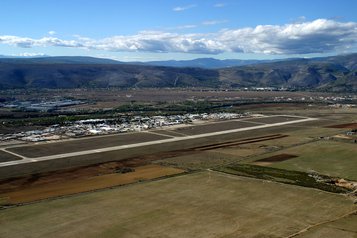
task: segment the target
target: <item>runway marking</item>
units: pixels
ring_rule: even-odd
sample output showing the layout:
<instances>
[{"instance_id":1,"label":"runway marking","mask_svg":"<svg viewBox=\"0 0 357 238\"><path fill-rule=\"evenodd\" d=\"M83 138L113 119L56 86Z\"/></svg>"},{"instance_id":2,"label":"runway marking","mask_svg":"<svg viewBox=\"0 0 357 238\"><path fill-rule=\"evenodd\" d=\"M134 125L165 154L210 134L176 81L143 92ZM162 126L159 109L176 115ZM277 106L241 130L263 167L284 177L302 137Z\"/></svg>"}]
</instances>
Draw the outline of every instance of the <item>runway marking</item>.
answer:
<instances>
[{"instance_id":1,"label":"runway marking","mask_svg":"<svg viewBox=\"0 0 357 238\"><path fill-rule=\"evenodd\" d=\"M144 132L157 135L162 136L173 138L175 138L175 136L165 134L157 133L159 132L149 131L144 131Z\"/></svg>"},{"instance_id":2,"label":"runway marking","mask_svg":"<svg viewBox=\"0 0 357 238\"><path fill-rule=\"evenodd\" d=\"M183 136L188 136L188 135L183 133L171 130L165 130L175 134Z\"/></svg>"}]
</instances>

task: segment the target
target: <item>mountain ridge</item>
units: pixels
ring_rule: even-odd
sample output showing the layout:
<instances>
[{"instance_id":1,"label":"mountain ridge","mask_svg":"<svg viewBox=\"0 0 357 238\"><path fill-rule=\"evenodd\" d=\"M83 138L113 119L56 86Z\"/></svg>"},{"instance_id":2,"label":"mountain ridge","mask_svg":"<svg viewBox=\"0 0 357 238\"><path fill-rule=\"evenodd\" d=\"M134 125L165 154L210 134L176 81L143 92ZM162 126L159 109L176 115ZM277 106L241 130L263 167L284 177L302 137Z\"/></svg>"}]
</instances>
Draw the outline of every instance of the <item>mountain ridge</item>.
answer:
<instances>
[{"instance_id":1,"label":"mountain ridge","mask_svg":"<svg viewBox=\"0 0 357 238\"><path fill-rule=\"evenodd\" d=\"M192 67L173 67L130 64L111 60L88 57L79 58L73 57L38 58L26 59L0 59L0 89L23 88L65 88L98 87L142 88L149 87L196 87L219 88L266 87L337 91L357 91L357 54L344 55L307 59L291 59L275 61L261 62L257 64L253 64L215 69Z\"/></svg>"},{"instance_id":2,"label":"mountain ridge","mask_svg":"<svg viewBox=\"0 0 357 238\"><path fill-rule=\"evenodd\" d=\"M88 56L38 56L34 57L18 56L8 56L0 55L0 63L34 63L38 64L43 63L68 64L119 64L132 65L153 66L176 67L182 68L191 67L196 68L215 69L231 67L248 65L282 61L287 60L301 59L299 58L277 59L262 60L248 59L249 60L235 59L223 59L223 60L212 58L198 58L191 60L175 60L153 61L149 61L145 62L139 61L128 62L105 58L99 58Z\"/></svg>"}]
</instances>

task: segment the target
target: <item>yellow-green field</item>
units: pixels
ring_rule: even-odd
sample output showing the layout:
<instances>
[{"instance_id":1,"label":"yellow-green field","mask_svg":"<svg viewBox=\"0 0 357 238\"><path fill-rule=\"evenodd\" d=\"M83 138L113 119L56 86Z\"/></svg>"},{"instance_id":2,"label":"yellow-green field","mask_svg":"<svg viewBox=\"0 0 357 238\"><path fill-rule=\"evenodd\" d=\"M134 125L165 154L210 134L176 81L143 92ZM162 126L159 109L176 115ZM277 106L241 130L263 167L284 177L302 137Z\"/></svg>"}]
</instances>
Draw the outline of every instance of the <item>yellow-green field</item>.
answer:
<instances>
[{"instance_id":1,"label":"yellow-green field","mask_svg":"<svg viewBox=\"0 0 357 238\"><path fill-rule=\"evenodd\" d=\"M275 152L262 155L255 157L254 160L265 158L280 154L296 155L297 157L283 161L271 163L267 165L276 168L309 172L316 172L327 175L340 177L357 181L357 148L356 144L327 140L321 140L315 142L289 148Z\"/></svg>"},{"instance_id":2,"label":"yellow-green field","mask_svg":"<svg viewBox=\"0 0 357 238\"><path fill-rule=\"evenodd\" d=\"M206 238L215 237L286 237L313 225L332 220L349 213L356 209L351 200L344 196L324 192L317 190L247 178L215 172L207 171L145 183L137 184L125 187L68 197L0 211L0 237L67 237L173 237L202 237Z\"/></svg>"}]
</instances>

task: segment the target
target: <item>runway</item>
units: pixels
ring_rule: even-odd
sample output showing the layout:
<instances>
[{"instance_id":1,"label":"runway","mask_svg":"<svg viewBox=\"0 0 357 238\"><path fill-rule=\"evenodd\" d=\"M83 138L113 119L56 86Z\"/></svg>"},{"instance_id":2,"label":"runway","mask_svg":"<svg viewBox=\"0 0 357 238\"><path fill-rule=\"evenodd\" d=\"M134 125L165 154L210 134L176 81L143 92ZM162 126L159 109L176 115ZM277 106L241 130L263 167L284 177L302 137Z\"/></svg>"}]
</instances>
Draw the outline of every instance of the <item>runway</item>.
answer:
<instances>
[{"instance_id":1,"label":"runway","mask_svg":"<svg viewBox=\"0 0 357 238\"><path fill-rule=\"evenodd\" d=\"M175 137L171 136L170 138L138 143L108 147L97 149L88 150L68 153L59 154L34 158L29 158L22 155L19 155L13 152L7 151L6 148L1 150L19 157L23 159L21 160L12 161L0 163L0 167L12 166L20 164L32 163L40 161L60 159L63 158L70 157L100 153L112 151L122 150L132 148L168 143L180 141L196 139L201 138L221 135L245 131L254 130L272 127L282 126L292 124L300 123L317 120L319 120L315 118L304 118L290 121L258 125L249 127L240 128L221 131L194 135L190 135L183 137ZM280 116L291 117L295 117L290 115L277 115ZM150 131L141 133L151 133ZM297 118L303 118L301 117L296 117Z\"/></svg>"}]
</instances>

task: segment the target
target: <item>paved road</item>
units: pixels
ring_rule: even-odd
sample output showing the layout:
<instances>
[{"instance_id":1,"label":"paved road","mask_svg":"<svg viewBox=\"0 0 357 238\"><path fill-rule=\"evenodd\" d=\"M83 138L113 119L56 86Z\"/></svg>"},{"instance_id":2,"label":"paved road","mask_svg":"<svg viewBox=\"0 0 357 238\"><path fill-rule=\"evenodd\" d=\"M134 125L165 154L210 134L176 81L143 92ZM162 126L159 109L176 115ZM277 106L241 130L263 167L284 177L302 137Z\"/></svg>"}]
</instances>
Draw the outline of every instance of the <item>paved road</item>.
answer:
<instances>
[{"instance_id":1,"label":"paved road","mask_svg":"<svg viewBox=\"0 0 357 238\"><path fill-rule=\"evenodd\" d=\"M286 125L299 123L317 120L316 118L305 118L303 119L299 119L292 121L283 122L267 124L260 125L249 127L228 130L216 132L193 135L182 137L174 137L166 139L138 143L132 144L109 147L98 149L82 151L46 156L34 158L28 158L23 156L17 155L22 158L22 160L12 161L8 162L0 163L0 167L15 165L48 160L59 159L69 157L85 155L112 151L123 150L125 149L139 147L152 145L163 144L172 142L188 140L201 138L220 135L245 131L261 129L266 128ZM281 116L287 116L292 117L287 115L278 115ZM149 132L142 132L145 133L151 133ZM301 116L296 118L302 118ZM9 151L4 150L8 153ZM18 155L13 153L11 154Z\"/></svg>"}]
</instances>

